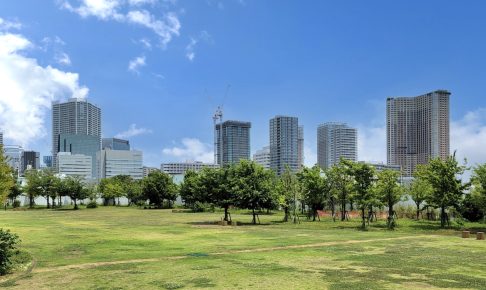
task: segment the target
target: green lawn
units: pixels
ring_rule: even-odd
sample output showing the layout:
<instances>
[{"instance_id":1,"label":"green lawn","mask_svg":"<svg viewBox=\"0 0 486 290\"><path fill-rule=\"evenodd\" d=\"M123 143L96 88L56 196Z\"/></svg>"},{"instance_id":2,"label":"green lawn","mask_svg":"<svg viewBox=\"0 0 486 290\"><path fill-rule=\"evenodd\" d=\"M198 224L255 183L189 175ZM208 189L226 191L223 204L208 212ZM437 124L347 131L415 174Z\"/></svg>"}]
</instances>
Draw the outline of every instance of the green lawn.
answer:
<instances>
[{"instance_id":1,"label":"green lawn","mask_svg":"<svg viewBox=\"0 0 486 290\"><path fill-rule=\"evenodd\" d=\"M211 224L221 218L222 213L173 213L169 210L142 210L134 208L101 207L97 209L67 210L0 211L0 227L9 228L21 237L23 249L33 256L35 265L30 273L12 275L0 278L0 286L21 289L174 289L182 288L261 289L392 289L452 288L486 289L486 241L460 238L459 231L438 229L437 223L398 220L399 228L394 231L386 231L384 221L377 222L367 231L357 231L358 220L341 223L326 219L320 222L305 221L298 225L278 222L283 218L280 214L260 216L263 225L219 226ZM233 213L233 220L250 223L251 215Z\"/></svg>"}]
</instances>

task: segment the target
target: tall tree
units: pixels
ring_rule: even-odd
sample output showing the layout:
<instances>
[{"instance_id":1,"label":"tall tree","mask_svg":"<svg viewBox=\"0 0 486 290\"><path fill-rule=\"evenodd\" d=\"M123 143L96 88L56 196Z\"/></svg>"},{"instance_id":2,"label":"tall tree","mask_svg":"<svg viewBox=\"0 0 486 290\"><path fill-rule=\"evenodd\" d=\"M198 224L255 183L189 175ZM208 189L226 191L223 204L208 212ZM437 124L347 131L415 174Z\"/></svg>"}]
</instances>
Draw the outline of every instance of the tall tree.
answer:
<instances>
[{"instance_id":1,"label":"tall tree","mask_svg":"<svg viewBox=\"0 0 486 290\"><path fill-rule=\"evenodd\" d=\"M266 170L261 166L252 161L242 160L230 169L231 175L231 189L238 195L238 203L240 207L251 209L253 217L252 223L256 225L256 213L255 211L266 207L271 202L272 196L272 190L273 172L269 170Z\"/></svg>"},{"instance_id":2,"label":"tall tree","mask_svg":"<svg viewBox=\"0 0 486 290\"><path fill-rule=\"evenodd\" d=\"M53 172L50 168L46 168L39 171L39 183L40 195L46 198L47 204L47 208L50 208L50 197L54 195L55 197L56 189L56 178ZM54 196L53 200L53 202L55 198Z\"/></svg>"},{"instance_id":3,"label":"tall tree","mask_svg":"<svg viewBox=\"0 0 486 290\"><path fill-rule=\"evenodd\" d=\"M116 201L118 198L118 206L119 204L119 199L124 193L124 187L120 181L119 180L111 179L111 177L109 181L104 187L103 198L107 200L113 200L113 205L116 205Z\"/></svg>"},{"instance_id":4,"label":"tall tree","mask_svg":"<svg viewBox=\"0 0 486 290\"><path fill-rule=\"evenodd\" d=\"M415 204L416 208L416 218L418 221L421 211L425 208L420 208L429 198L432 192L432 186L422 177L425 176L423 172L428 169L424 166L418 166L418 167L414 176L415 177L411 184L406 188L406 192Z\"/></svg>"},{"instance_id":5,"label":"tall tree","mask_svg":"<svg viewBox=\"0 0 486 290\"><path fill-rule=\"evenodd\" d=\"M129 205L134 204L139 204L139 203L144 201L144 197L142 193L142 185L141 180L133 180L129 185L127 189L126 196L127 197L129 201Z\"/></svg>"},{"instance_id":6,"label":"tall tree","mask_svg":"<svg viewBox=\"0 0 486 290\"><path fill-rule=\"evenodd\" d=\"M291 171L288 165L285 170L281 176L276 179L275 185L275 189L279 206L284 209L284 222L287 222L292 215L293 215L292 219L295 224L297 221L297 202L300 198L299 182L295 174Z\"/></svg>"},{"instance_id":7,"label":"tall tree","mask_svg":"<svg viewBox=\"0 0 486 290\"><path fill-rule=\"evenodd\" d=\"M352 198L361 212L362 222L361 228L366 229L366 210L373 206L373 205L377 204L377 198L375 193L372 189L373 184L375 175L373 167L365 163L357 163L349 161L345 161L349 167L349 172L351 176L353 176L354 181L353 184L353 189Z\"/></svg>"},{"instance_id":8,"label":"tall tree","mask_svg":"<svg viewBox=\"0 0 486 290\"><path fill-rule=\"evenodd\" d=\"M14 180L11 167L7 164L6 159L3 153L3 147L4 146L0 145L0 202L2 205L5 204L8 195L14 185Z\"/></svg>"},{"instance_id":9,"label":"tall tree","mask_svg":"<svg viewBox=\"0 0 486 290\"><path fill-rule=\"evenodd\" d=\"M388 207L387 227L392 230L396 225L394 217L395 217L394 205L400 201L403 195L403 191L401 186L399 182L400 173L398 171L390 170L384 170L378 173L378 178L376 182L375 189L378 196L382 203Z\"/></svg>"},{"instance_id":10,"label":"tall tree","mask_svg":"<svg viewBox=\"0 0 486 290\"><path fill-rule=\"evenodd\" d=\"M177 191L177 187L174 183L172 177L165 173L158 171L150 172L149 175L142 180L142 190L143 194L150 202L152 204L159 208L162 208L164 200L167 200L170 207L170 202L173 198Z\"/></svg>"},{"instance_id":11,"label":"tall tree","mask_svg":"<svg viewBox=\"0 0 486 290\"><path fill-rule=\"evenodd\" d=\"M327 172L328 181L330 185L330 198L336 198L339 203L340 207L341 217L341 221L346 220L347 216L347 206L350 202L350 196L352 191L353 183L353 179L349 172L349 165L342 159L338 164L331 167Z\"/></svg>"},{"instance_id":12,"label":"tall tree","mask_svg":"<svg viewBox=\"0 0 486 290\"><path fill-rule=\"evenodd\" d=\"M471 180L473 187L473 192L471 192L475 195L474 199L478 200L479 205L482 209L484 215L486 216L486 164L476 166L473 170L473 174Z\"/></svg>"},{"instance_id":13,"label":"tall tree","mask_svg":"<svg viewBox=\"0 0 486 290\"><path fill-rule=\"evenodd\" d=\"M65 181L65 188L67 192L67 196L69 196L74 203L74 210L78 209L77 201L82 200L87 198L89 193L85 186L81 177L76 176L72 177L70 176L65 178L64 183Z\"/></svg>"},{"instance_id":14,"label":"tall tree","mask_svg":"<svg viewBox=\"0 0 486 290\"><path fill-rule=\"evenodd\" d=\"M32 208L34 207L34 201L36 197L43 194L42 188L41 185L42 182L40 172L37 170L27 170L25 174L27 185L25 186L25 190L27 195L29 199L29 207Z\"/></svg>"},{"instance_id":15,"label":"tall tree","mask_svg":"<svg viewBox=\"0 0 486 290\"><path fill-rule=\"evenodd\" d=\"M15 180L13 185L10 190L8 194L8 198L9 202L13 204L16 199L22 194L22 188L19 182L15 179L13 180Z\"/></svg>"},{"instance_id":16,"label":"tall tree","mask_svg":"<svg viewBox=\"0 0 486 290\"><path fill-rule=\"evenodd\" d=\"M201 180L200 176L197 172L192 170L188 170L185 174L183 183L181 184L180 191L181 198L185 205L185 206L195 210L198 203L205 202L205 201L202 195Z\"/></svg>"},{"instance_id":17,"label":"tall tree","mask_svg":"<svg viewBox=\"0 0 486 290\"><path fill-rule=\"evenodd\" d=\"M298 178L300 183L302 187L302 192L305 204L310 207L310 213L312 216L314 222L318 216L318 210L323 208L325 200L325 185L324 180L321 175L321 168L316 165L311 168L305 167L301 172L297 173Z\"/></svg>"},{"instance_id":18,"label":"tall tree","mask_svg":"<svg viewBox=\"0 0 486 290\"><path fill-rule=\"evenodd\" d=\"M237 203L237 196L235 192L231 187L231 176L230 171L232 167L214 168L204 168L200 173L200 180L201 194L200 201L209 203L224 209L224 221L229 221L230 217L229 208Z\"/></svg>"},{"instance_id":19,"label":"tall tree","mask_svg":"<svg viewBox=\"0 0 486 290\"><path fill-rule=\"evenodd\" d=\"M445 160L438 158L430 160L425 170L423 170L421 178L424 178L430 185L432 189L431 195L429 197L430 204L440 208L441 225L442 229L447 224L449 224L449 217L446 211L448 207L452 206L457 207L462 199L464 192L469 186L469 184L463 184L459 176L463 174L466 169L466 166L458 164L455 155L450 156Z\"/></svg>"}]
</instances>

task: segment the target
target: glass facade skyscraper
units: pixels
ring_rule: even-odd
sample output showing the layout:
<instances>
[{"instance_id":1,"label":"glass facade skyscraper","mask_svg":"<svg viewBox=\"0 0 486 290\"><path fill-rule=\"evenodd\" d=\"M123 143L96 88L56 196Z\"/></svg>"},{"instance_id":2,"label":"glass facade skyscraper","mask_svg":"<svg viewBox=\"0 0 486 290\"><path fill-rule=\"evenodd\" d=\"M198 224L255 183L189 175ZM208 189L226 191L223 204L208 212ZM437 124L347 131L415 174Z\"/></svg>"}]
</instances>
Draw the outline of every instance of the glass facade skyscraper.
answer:
<instances>
[{"instance_id":1,"label":"glass facade skyscraper","mask_svg":"<svg viewBox=\"0 0 486 290\"><path fill-rule=\"evenodd\" d=\"M236 163L243 159L250 160L250 134L251 124L250 122L234 121L229 120L222 123L222 138L221 135L221 125L217 123L215 128L216 138L216 148L217 164L224 166L225 165ZM222 147L221 144L221 138L222 140Z\"/></svg>"},{"instance_id":2,"label":"glass facade skyscraper","mask_svg":"<svg viewBox=\"0 0 486 290\"><path fill-rule=\"evenodd\" d=\"M128 140L126 140L115 138L103 138L102 141L102 150L110 149L111 150L130 150L130 144Z\"/></svg>"},{"instance_id":3,"label":"glass facade skyscraper","mask_svg":"<svg viewBox=\"0 0 486 290\"><path fill-rule=\"evenodd\" d=\"M52 105L52 145L53 165L57 170L57 153L60 152L61 143L60 138L60 134L80 135L92 136L97 138L98 146L97 151L101 150L101 110L96 106L92 104L83 98L72 98L65 102L54 102ZM90 153L89 156L93 156Z\"/></svg>"},{"instance_id":4,"label":"glass facade skyscraper","mask_svg":"<svg viewBox=\"0 0 486 290\"><path fill-rule=\"evenodd\" d=\"M296 172L300 169L299 158L299 148L298 141L299 131L298 118L296 117L282 116L277 116L270 120L270 168L274 170L279 175L285 171L287 166L289 167L291 171Z\"/></svg>"},{"instance_id":5,"label":"glass facade skyscraper","mask_svg":"<svg viewBox=\"0 0 486 290\"><path fill-rule=\"evenodd\" d=\"M83 155L88 156L92 158L91 164L94 165L96 164L96 155L100 148L99 138L97 136L93 136L82 134L59 134L59 142L57 148L58 152L69 152L73 155ZM93 166L92 171L92 177L95 178L96 176L96 166Z\"/></svg>"}]
</instances>

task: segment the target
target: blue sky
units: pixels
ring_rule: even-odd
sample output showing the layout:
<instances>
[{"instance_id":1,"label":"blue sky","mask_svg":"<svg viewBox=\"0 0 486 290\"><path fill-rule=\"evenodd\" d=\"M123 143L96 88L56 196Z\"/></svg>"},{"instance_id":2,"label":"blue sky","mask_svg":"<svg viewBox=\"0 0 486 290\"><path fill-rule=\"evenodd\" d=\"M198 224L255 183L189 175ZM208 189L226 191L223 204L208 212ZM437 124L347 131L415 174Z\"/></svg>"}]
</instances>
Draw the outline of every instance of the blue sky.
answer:
<instances>
[{"instance_id":1,"label":"blue sky","mask_svg":"<svg viewBox=\"0 0 486 290\"><path fill-rule=\"evenodd\" d=\"M118 135L128 137L133 147L144 151L146 165L157 166L163 161L194 159L211 161L213 134L211 117L216 107L223 102L226 86L231 85L224 107L225 119L252 121L251 147L253 152L268 144L268 120L276 114L296 115L305 129L306 164L316 162L316 129L318 124L329 121L342 121L359 128L359 160L385 160L385 99L389 96L414 96L437 89L451 90L451 150L457 149L460 157L468 157L471 163L486 162L486 132L485 59L486 1L380 1L192 0L56 0L36 1L0 1L0 80L11 85L0 89L0 127L5 133L6 143L17 144L49 154L50 146L50 102L74 95L86 96L102 108L102 130L105 137ZM23 87L26 82L45 85Z\"/></svg>"}]
</instances>

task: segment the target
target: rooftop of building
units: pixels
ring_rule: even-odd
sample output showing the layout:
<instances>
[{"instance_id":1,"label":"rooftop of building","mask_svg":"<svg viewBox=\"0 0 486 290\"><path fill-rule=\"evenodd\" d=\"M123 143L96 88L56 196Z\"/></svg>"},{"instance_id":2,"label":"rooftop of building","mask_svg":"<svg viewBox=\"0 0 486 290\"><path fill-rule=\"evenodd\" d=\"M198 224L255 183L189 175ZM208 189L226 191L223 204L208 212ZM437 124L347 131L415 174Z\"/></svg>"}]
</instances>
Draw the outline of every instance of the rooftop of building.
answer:
<instances>
[{"instance_id":1,"label":"rooftop of building","mask_svg":"<svg viewBox=\"0 0 486 290\"><path fill-rule=\"evenodd\" d=\"M448 96L451 95L451 92L447 90L443 89L437 89L437 90L423 94L416 96L402 96L392 97L388 97L387 100L388 101L396 99L413 99L419 97L428 96L432 96L433 94L448 95Z\"/></svg>"}]
</instances>

